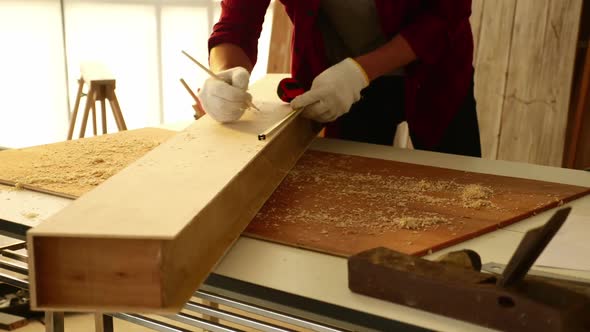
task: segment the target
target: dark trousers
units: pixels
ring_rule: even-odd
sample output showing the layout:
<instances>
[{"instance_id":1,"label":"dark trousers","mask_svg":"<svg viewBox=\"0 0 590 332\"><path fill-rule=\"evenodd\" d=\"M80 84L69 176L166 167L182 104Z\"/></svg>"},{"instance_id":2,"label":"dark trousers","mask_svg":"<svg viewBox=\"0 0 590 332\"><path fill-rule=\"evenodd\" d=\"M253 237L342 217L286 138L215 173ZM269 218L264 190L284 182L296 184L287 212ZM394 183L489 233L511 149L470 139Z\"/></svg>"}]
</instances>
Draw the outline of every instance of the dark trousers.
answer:
<instances>
[{"instance_id":1,"label":"dark trousers","mask_svg":"<svg viewBox=\"0 0 590 332\"><path fill-rule=\"evenodd\" d=\"M339 138L348 140L392 146L398 123L405 121L404 106L404 88L403 77L397 76L386 76L373 81L370 86L363 90L361 100L353 105L350 111L339 118ZM420 143L419 138L415 137L410 127L410 134L414 148L419 149L452 154L481 157L481 151L480 138L473 87L472 83L469 92L462 105L448 127L439 145L433 148L428 148Z\"/></svg>"}]
</instances>

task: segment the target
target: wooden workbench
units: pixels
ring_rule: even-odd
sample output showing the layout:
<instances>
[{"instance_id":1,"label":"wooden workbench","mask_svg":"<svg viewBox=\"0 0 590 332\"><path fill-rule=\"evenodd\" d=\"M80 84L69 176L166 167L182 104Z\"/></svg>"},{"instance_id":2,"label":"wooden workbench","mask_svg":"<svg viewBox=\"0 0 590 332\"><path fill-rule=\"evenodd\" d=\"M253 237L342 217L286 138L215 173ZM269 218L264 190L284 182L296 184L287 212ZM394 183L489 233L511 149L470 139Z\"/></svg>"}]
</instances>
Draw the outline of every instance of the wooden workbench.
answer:
<instances>
[{"instance_id":1,"label":"wooden workbench","mask_svg":"<svg viewBox=\"0 0 590 332\"><path fill-rule=\"evenodd\" d=\"M214 273L264 287L281 291L375 315L441 331L490 331L471 324L351 293L347 286L346 259L338 257L253 239L241 237L217 267ZM387 147L325 139L317 139L310 148L314 150L388 159L405 162L478 172L586 186L590 186L590 174L579 171L517 163L456 156L421 151L403 150ZM492 261L502 263L506 263L526 230L544 223L552 212L551 210L507 227L434 253L428 257L436 257L446 252L463 248L475 249L481 256L484 262ZM35 208L40 222L46 216L61 209L66 203L63 199L43 194L24 192L10 192L0 189L0 199L12 198L1 202L0 219L11 209L18 209L23 206L21 200L27 200L27 206ZM590 217L590 196L572 201L573 214ZM590 278L590 272L582 272L559 270L560 273L586 278ZM555 269L545 269L555 273Z\"/></svg>"}]
</instances>

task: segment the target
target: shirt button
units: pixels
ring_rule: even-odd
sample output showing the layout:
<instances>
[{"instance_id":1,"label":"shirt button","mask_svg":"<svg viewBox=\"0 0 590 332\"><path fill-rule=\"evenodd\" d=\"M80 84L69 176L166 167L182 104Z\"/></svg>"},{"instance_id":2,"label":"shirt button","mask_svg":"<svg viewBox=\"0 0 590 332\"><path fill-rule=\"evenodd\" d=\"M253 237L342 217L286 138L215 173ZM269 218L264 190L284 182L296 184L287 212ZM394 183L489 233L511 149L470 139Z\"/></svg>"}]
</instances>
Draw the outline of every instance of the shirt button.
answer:
<instances>
[{"instance_id":1,"label":"shirt button","mask_svg":"<svg viewBox=\"0 0 590 332\"><path fill-rule=\"evenodd\" d=\"M315 16L315 11L311 10L308 10L307 13L308 16L313 17Z\"/></svg>"}]
</instances>

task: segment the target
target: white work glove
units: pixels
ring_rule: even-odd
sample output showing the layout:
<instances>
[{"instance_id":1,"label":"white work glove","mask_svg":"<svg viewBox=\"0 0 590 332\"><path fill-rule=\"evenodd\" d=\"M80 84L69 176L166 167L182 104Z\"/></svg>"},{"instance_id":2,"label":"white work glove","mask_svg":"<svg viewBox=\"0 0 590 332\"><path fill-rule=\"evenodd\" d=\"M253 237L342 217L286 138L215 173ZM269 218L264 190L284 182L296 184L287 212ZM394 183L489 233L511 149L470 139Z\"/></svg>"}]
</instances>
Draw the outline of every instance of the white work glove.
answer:
<instances>
[{"instance_id":1,"label":"white work glove","mask_svg":"<svg viewBox=\"0 0 590 332\"><path fill-rule=\"evenodd\" d=\"M369 82L368 78L364 70L356 61L351 58L347 58L339 63L328 68L315 78L309 91L295 98L291 103L293 109L305 108L302 114L305 117L322 123L331 122L349 111L353 103L357 102L361 96L361 90L368 86Z\"/></svg>"},{"instance_id":2,"label":"white work glove","mask_svg":"<svg viewBox=\"0 0 590 332\"><path fill-rule=\"evenodd\" d=\"M208 114L215 120L222 123L237 121L248 107L247 103L252 100L252 96L246 91L248 87L250 76L249 72L245 68L239 67L235 67L218 73L217 74L222 80L210 77L204 83L198 94L199 99L204 111Z\"/></svg>"}]
</instances>

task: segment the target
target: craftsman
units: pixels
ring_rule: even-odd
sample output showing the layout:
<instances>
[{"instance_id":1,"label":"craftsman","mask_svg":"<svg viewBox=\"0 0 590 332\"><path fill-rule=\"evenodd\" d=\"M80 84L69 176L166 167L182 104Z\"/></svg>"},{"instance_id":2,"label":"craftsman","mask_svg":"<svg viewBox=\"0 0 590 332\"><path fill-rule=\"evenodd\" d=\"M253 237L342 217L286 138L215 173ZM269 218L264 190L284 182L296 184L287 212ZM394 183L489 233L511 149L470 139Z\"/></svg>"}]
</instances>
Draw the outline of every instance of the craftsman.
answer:
<instances>
[{"instance_id":1,"label":"craftsman","mask_svg":"<svg viewBox=\"0 0 590 332\"><path fill-rule=\"evenodd\" d=\"M305 107L303 116L326 124L326 136L377 144L392 145L397 125L404 120L408 122L413 146L418 149L481 157L479 132L473 88L473 42L469 18L471 11L471 0L281 0L294 25L292 52L292 75L309 90L291 102L293 108ZM228 82L208 78L198 95L202 106L209 115L220 122L236 121L241 117L251 96L246 92L251 71L257 59L257 46L269 0L223 0L220 20L214 27L209 42L211 68Z\"/></svg>"}]
</instances>

